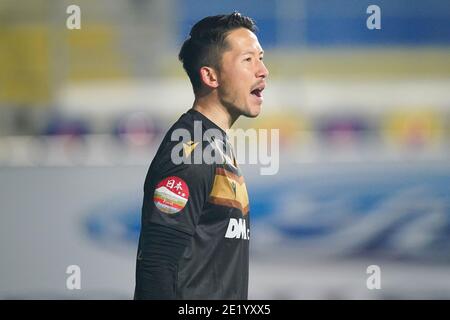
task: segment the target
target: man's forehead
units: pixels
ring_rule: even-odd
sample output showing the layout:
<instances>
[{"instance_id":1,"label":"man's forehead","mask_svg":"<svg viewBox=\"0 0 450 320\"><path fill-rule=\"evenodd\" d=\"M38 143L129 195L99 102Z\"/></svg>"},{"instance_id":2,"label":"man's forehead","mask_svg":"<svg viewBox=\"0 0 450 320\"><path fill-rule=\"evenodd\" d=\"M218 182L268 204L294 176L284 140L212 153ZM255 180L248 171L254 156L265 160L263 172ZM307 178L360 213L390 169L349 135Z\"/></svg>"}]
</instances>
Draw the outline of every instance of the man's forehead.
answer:
<instances>
[{"instance_id":1,"label":"man's forehead","mask_svg":"<svg viewBox=\"0 0 450 320\"><path fill-rule=\"evenodd\" d=\"M241 28L234 30L227 35L226 40L230 50L235 51L236 54L242 54L248 52L257 53L259 54L262 50L261 46L256 35L251 31L245 28Z\"/></svg>"}]
</instances>

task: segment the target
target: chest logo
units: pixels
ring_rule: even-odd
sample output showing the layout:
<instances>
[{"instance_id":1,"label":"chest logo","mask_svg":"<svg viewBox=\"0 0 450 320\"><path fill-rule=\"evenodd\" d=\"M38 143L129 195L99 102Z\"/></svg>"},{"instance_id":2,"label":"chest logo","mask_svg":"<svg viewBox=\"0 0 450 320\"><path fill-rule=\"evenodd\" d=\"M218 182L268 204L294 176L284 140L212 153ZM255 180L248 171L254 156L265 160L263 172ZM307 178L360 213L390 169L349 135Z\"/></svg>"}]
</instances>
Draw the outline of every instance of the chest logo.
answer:
<instances>
[{"instance_id":1,"label":"chest logo","mask_svg":"<svg viewBox=\"0 0 450 320\"><path fill-rule=\"evenodd\" d=\"M185 158L186 157L188 157L196 147L198 144L198 142L194 143L193 141L189 141L188 143L183 143L183 149Z\"/></svg>"}]
</instances>

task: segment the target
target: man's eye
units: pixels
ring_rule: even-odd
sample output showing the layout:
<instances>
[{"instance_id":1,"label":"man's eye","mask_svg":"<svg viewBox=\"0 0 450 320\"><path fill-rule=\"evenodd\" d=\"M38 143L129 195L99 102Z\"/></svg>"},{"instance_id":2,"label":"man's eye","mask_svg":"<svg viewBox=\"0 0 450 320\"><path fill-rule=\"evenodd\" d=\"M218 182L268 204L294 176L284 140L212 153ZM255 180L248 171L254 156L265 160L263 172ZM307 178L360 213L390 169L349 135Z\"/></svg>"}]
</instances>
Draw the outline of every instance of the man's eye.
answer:
<instances>
[{"instance_id":1,"label":"man's eye","mask_svg":"<svg viewBox=\"0 0 450 320\"><path fill-rule=\"evenodd\" d=\"M249 57L244 60L250 62L251 61L251 57Z\"/></svg>"},{"instance_id":2,"label":"man's eye","mask_svg":"<svg viewBox=\"0 0 450 320\"><path fill-rule=\"evenodd\" d=\"M260 57L261 62L263 59L263 57Z\"/></svg>"}]
</instances>

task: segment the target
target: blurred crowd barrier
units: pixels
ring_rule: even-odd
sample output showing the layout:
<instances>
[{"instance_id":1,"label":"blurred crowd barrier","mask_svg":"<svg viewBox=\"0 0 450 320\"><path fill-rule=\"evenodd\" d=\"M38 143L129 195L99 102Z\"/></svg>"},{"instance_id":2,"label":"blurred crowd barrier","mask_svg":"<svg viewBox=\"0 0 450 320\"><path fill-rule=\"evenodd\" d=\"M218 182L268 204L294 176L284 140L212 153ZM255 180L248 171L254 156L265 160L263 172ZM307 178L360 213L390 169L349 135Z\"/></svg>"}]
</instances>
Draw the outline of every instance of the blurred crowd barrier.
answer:
<instances>
[{"instance_id":1,"label":"blurred crowd barrier","mask_svg":"<svg viewBox=\"0 0 450 320\"><path fill-rule=\"evenodd\" d=\"M305 80L270 80L264 93L266 101L260 116L255 119L240 118L233 128L252 129L278 129L280 134L279 143L281 152L295 162L328 161L368 161L449 160L450 115L448 107L450 103L450 80L358 80L342 80L338 82L331 80ZM15 166L148 164L155 149L170 126L181 114L189 109L193 99L189 83L181 80L161 81L156 80L140 83L107 83L72 86L65 89L58 99L58 109L42 113L33 126L33 134L15 134L0 136L0 165ZM21 123L20 115L16 122Z\"/></svg>"}]
</instances>

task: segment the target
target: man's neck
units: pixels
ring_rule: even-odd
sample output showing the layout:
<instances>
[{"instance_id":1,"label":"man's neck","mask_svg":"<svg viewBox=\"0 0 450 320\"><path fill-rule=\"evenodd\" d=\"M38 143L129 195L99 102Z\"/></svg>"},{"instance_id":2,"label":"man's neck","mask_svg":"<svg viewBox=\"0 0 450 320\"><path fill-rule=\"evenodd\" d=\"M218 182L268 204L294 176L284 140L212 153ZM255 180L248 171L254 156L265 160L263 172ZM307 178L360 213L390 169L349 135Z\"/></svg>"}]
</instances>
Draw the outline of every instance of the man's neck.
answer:
<instances>
[{"instance_id":1,"label":"man's neck","mask_svg":"<svg viewBox=\"0 0 450 320\"><path fill-rule=\"evenodd\" d=\"M230 113L225 106L223 106L220 102L214 101L205 97L196 98L193 104L193 109L201 113L210 120L226 132L233 124L237 119L237 117L233 117Z\"/></svg>"}]
</instances>

